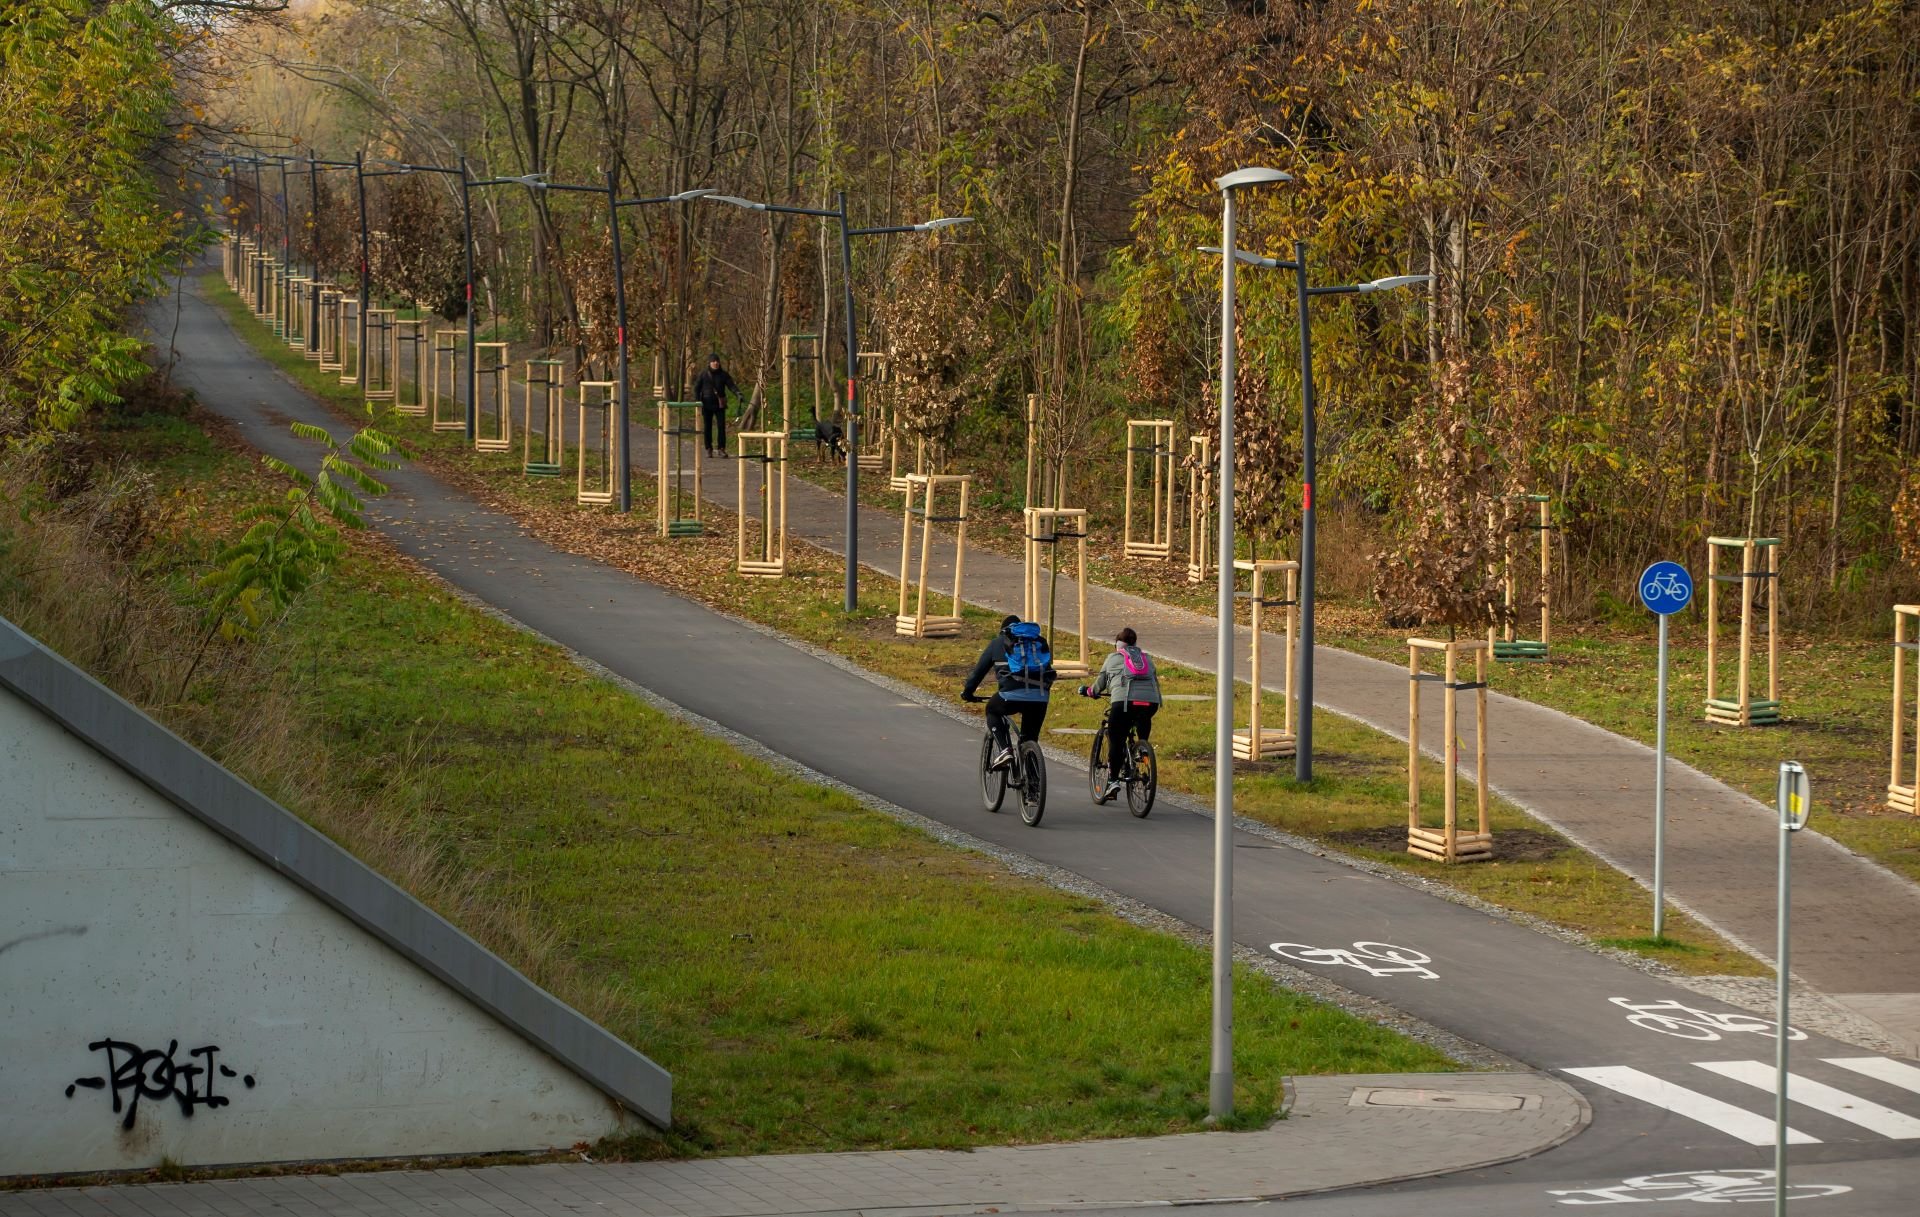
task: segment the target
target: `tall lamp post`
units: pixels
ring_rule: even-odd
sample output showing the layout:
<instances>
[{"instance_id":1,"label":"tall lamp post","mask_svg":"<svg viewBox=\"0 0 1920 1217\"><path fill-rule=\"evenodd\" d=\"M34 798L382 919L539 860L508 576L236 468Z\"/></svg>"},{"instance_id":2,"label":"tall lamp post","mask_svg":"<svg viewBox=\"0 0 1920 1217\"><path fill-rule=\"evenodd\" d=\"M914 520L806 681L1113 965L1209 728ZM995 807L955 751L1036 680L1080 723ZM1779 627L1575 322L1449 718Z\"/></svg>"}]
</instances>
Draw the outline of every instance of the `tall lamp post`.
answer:
<instances>
[{"instance_id":1,"label":"tall lamp post","mask_svg":"<svg viewBox=\"0 0 1920 1217\"><path fill-rule=\"evenodd\" d=\"M310 240L312 272L309 285L310 303L310 316L316 322L305 327L306 346L310 357L319 350L320 330L318 323L321 288L321 269L318 263L318 175L322 170L355 169L357 174L364 170L358 156L355 161L320 160L310 153L308 159L310 194L310 208L315 231ZM364 350L364 330L357 337L357 349ZM366 302L363 290L360 313L364 320ZM364 189L360 195L364 201ZM365 246L363 241L363 264Z\"/></svg>"},{"instance_id":2,"label":"tall lamp post","mask_svg":"<svg viewBox=\"0 0 1920 1217\"><path fill-rule=\"evenodd\" d=\"M1248 187L1289 182L1292 176L1276 169L1247 166L1224 175L1214 181L1223 198L1222 246L1229 254L1222 259L1220 428L1216 666L1217 672L1215 742L1212 1028L1209 1085L1211 1119L1221 1121L1232 1115L1234 1093L1232 995L1232 895L1234 639L1233 494L1236 259L1233 255L1237 220L1235 191Z\"/></svg>"},{"instance_id":3,"label":"tall lamp post","mask_svg":"<svg viewBox=\"0 0 1920 1217\"><path fill-rule=\"evenodd\" d=\"M618 462L620 470L617 501L617 510L624 513L631 511L630 406L629 365L623 248L619 225L619 208L669 203L684 203L713 194L712 188L696 188L671 195L642 198L618 199L615 171L609 169L604 186L531 183L537 189L604 194L607 200L615 285L618 424Z\"/></svg>"},{"instance_id":4,"label":"tall lamp post","mask_svg":"<svg viewBox=\"0 0 1920 1217\"><path fill-rule=\"evenodd\" d=\"M857 349L851 257L851 238L897 233L928 232L974 222L972 217L945 217L914 224L853 229L849 227L845 190L837 193L835 210L818 209L757 202L735 196L708 194L706 198L756 211L804 215L835 220L839 225L844 294L845 346L847 361L847 401L846 444L847 450L844 611L851 613L857 610L858 536L858 418Z\"/></svg>"},{"instance_id":5,"label":"tall lamp post","mask_svg":"<svg viewBox=\"0 0 1920 1217\"><path fill-rule=\"evenodd\" d=\"M1310 302L1314 297L1374 293L1430 282L1432 275L1399 275L1354 284L1311 287L1307 277L1307 247L1303 241L1294 241L1294 259L1281 261L1235 249L1231 260L1265 268L1294 271L1301 367L1303 420L1302 519L1300 617L1297 658L1299 710L1296 729L1296 782L1305 783L1312 779L1314 664L1314 624L1316 545L1316 480L1317 462L1316 399L1312 368ZM1203 247L1203 252L1220 253L1219 248Z\"/></svg>"}]
</instances>

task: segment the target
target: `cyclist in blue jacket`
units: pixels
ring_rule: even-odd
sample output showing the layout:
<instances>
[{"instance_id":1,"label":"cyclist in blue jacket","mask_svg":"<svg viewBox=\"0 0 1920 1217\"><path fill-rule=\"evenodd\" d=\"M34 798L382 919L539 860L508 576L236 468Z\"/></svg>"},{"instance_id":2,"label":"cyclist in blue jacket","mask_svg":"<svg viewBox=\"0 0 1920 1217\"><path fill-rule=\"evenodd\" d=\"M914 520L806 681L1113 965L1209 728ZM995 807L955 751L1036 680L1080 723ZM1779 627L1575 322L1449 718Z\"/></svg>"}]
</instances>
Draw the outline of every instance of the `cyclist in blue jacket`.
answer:
<instances>
[{"instance_id":1,"label":"cyclist in blue jacket","mask_svg":"<svg viewBox=\"0 0 1920 1217\"><path fill-rule=\"evenodd\" d=\"M1016 633L1038 635L1037 626L1016 632L1016 627L1026 625L1018 615L1009 615L1002 621L1000 629L981 654L962 689L962 700L971 703L982 701L976 691L991 670L997 680L997 692L986 700L985 715L998 747L990 767L998 770L1012 760L1012 747L1007 728L1007 715L1015 712L1021 717L1020 736L1023 741L1037 741L1049 706L1050 690L1057 677L1044 641L1038 641L1042 666L1010 663L1010 656L1032 656L1027 639L1016 637Z\"/></svg>"}]
</instances>

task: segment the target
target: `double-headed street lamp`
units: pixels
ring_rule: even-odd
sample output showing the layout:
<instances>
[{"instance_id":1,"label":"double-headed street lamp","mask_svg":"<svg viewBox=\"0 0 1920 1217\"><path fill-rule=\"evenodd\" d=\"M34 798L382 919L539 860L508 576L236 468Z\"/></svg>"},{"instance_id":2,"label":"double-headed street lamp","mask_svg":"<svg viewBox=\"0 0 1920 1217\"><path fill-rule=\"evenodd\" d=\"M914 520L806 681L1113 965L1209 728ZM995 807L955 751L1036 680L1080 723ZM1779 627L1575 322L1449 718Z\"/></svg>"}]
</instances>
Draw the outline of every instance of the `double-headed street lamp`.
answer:
<instances>
[{"instance_id":1,"label":"double-headed street lamp","mask_svg":"<svg viewBox=\"0 0 1920 1217\"><path fill-rule=\"evenodd\" d=\"M707 194L705 198L756 211L804 215L835 220L839 226L844 289L845 347L847 362L847 412L845 441L847 449L845 571L844 609L848 614L857 610L858 536L858 418L857 347L851 257L851 238L911 232L925 233L974 222L972 217L945 217L914 224L858 228L849 227L845 190L837 193L835 209L829 210L764 203L729 195Z\"/></svg>"},{"instance_id":2,"label":"double-headed street lamp","mask_svg":"<svg viewBox=\"0 0 1920 1217\"><path fill-rule=\"evenodd\" d=\"M1234 669L1233 401L1236 351L1235 330L1236 264L1295 271L1303 405L1302 538L1300 557L1299 713L1296 720L1296 781L1311 781L1316 533L1314 488L1317 474L1316 400L1312 371L1310 300L1316 296L1372 293L1428 282L1431 275L1396 275L1359 284L1313 287L1308 284L1306 243L1295 240L1293 259L1286 262L1236 249L1236 190L1250 186L1291 182L1293 177L1274 168L1242 168L1215 180L1223 196L1223 245L1201 250L1222 256L1222 325L1217 627L1216 662L1214 966L1213 1048L1210 1078L1210 1112L1218 1120L1232 1111L1232 1018L1231 1014L1232 910L1232 752Z\"/></svg>"},{"instance_id":3,"label":"double-headed street lamp","mask_svg":"<svg viewBox=\"0 0 1920 1217\"><path fill-rule=\"evenodd\" d=\"M1309 287L1306 266L1307 250L1304 241L1294 241L1294 259L1280 260L1235 249L1233 260L1250 265L1295 271L1303 402L1302 542L1301 546L1300 633L1298 640L1299 697L1301 709L1297 725L1296 782L1311 781L1313 740L1311 712L1314 683L1314 636L1316 517L1315 487L1317 461L1316 396L1312 370L1310 303L1312 297L1375 293L1430 282L1431 274L1389 276L1358 284ZM1205 252L1220 253L1219 248L1203 247Z\"/></svg>"},{"instance_id":4,"label":"double-headed street lamp","mask_svg":"<svg viewBox=\"0 0 1920 1217\"><path fill-rule=\"evenodd\" d=\"M526 183L538 189L605 194L607 201L615 286L618 423L618 461L619 467L618 510L623 513L631 511L630 406L629 365L623 248L619 224L619 208L669 203L683 203L714 194L711 188L696 188L665 196L619 199L615 171L607 170L605 186L554 184L543 181Z\"/></svg>"}]
</instances>

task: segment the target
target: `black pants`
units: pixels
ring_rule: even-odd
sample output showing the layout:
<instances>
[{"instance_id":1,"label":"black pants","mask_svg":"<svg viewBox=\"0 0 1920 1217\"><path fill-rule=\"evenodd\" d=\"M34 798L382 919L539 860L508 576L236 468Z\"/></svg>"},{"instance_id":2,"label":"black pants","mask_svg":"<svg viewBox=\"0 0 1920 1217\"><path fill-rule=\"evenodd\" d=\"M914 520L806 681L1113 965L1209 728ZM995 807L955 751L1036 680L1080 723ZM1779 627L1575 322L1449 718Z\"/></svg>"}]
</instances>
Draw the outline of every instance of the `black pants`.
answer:
<instances>
[{"instance_id":1,"label":"black pants","mask_svg":"<svg viewBox=\"0 0 1920 1217\"><path fill-rule=\"evenodd\" d=\"M726 447L725 422L725 407L723 402L708 402L702 401L700 405L703 433L703 448L710 453L715 451L724 452Z\"/></svg>"},{"instance_id":2,"label":"black pants","mask_svg":"<svg viewBox=\"0 0 1920 1217\"><path fill-rule=\"evenodd\" d=\"M986 702L985 714L988 725L998 743L1004 746L1009 745L1007 719L1012 713L1020 716L1020 738L1024 741L1037 741L1048 710L1048 703L1044 701L1008 701L997 693Z\"/></svg>"},{"instance_id":3,"label":"black pants","mask_svg":"<svg viewBox=\"0 0 1920 1217\"><path fill-rule=\"evenodd\" d=\"M1118 779L1125 755L1125 741L1130 728L1143 741L1149 741L1153 716L1159 707L1153 704L1137 705L1121 702L1111 705L1108 720L1108 731L1106 743L1110 778Z\"/></svg>"}]
</instances>

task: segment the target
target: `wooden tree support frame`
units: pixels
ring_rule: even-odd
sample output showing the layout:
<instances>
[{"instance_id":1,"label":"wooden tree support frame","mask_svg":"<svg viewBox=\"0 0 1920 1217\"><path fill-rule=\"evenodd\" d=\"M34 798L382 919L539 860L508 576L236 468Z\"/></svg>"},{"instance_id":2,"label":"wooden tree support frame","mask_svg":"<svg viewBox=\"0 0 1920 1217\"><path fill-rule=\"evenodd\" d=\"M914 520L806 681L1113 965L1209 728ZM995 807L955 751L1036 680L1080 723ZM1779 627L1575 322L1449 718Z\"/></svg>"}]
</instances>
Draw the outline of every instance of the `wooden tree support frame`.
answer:
<instances>
[{"instance_id":1,"label":"wooden tree support frame","mask_svg":"<svg viewBox=\"0 0 1920 1217\"><path fill-rule=\"evenodd\" d=\"M1707 574L1707 639L1705 709L1707 722L1737 727L1777 724L1780 720L1778 661L1779 538L1708 537ZM1732 698L1721 697L1718 676L1719 585L1737 582L1741 588L1737 683ZM1752 669L1756 591L1763 583L1766 588L1766 674L1767 696L1761 700L1753 697ZM1721 550L1738 551L1740 562L1738 575L1721 575L1717 568Z\"/></svg>"},{"instance_id":2,"label":"wooden tree support frame","mask_svg":"<svg viewBox=\"0 0 1920 1217\"><path fill-rule=\"evenodd\" d=\"M1247 729L1233 731L1233 755L1238 760L1259 761L1295 756L1297 746L1294 719L1297 696L1295 674L1295 641L1298 619L1298 562L1290 560L1234 560L1234 571L1250 573L1250 590L1245 594L1250 604L1250 719ZM1283 724L1278 730L1262 724L1264 692L1263 636L1267 629L1266 611L1271 608L1283 609L1285 645L1283 711ZM1271 596L1268 579L1279 575L1281 596Z\"/></svg>"},{"instance_id":3,"label":"wooden tree support frame","mask_svg":"<svg viewBox=\"0 0 1920 1217\"><path fill-rule=\"evenodd\" d=\"M918 638L957 638L963 627L962 589L971 475L959 474L908 474L903 511L902 557L896 635ZM954 555L950 613L944 616L928 613L928 575L935 524L954 523ZM957 491L957 504L952 514L940 515L936 506L943 490ZM917 577L913 577L916 519L919 523Z\"/></svg>"},{"instance_id":4,"label":"wooden tree support frame","mask_svg":"<svg viewBox=\"0 0 1920 1217\"><path fill-rule=\"evenodd\" d=\"M1171 558L1175 488L1175 422L1169 419L1128 419L1127 423L1126 474L1123 537L1123 556L1162 560ZM1144 487L1149 507L1146 516L1144 533L1136 533L1134 514L1136 478L1136 454L1141 455L1148 471Z\"/></svg>"},{"instance_id":5,"label":"wooden tree support frame","mask_svg":"<svg viewBox=\"0 0 1920 1217\"><path fill-rule=\"evenodd\" d=\"M367 332L366 369L364 396L369 403L395 401L397 397L397 329L394 309L370 308L367 312L366 328Z\"/></svg>"},{"instance_id":6,"label":"wooden tree support frame","mask_svg":"<svg viewBox=\"0 0 1920 1217\"><path fill-rule=\"evenodd\" d=\"M860 421L859 450L854 456L861 471L877 473L887 465L888 442L894 420L884 404L887 395L872 393L866 386L882 390L891 384L891 359L885 351L863 351L858 354L863 405L868 402L881 403L881 408L864 407Z\"/></svg>"},{"instance_id":7,"label":"wooden tree support frame","mask_svg":"<svg viewBox=\"0 0 1920 1217\"><path fill-rule=\"evenodd\" d=\"M413 416L424 416L428 411L428 393L431 375L424 319L396 318L394 325L394 349L395 411Z\"/></svg>"},{"instance_id":8,"label":"wooden tree support frame","mask_svg":"<svg viewBox=\"0 0 1920 1217\"><path fill-rule=\"evenodd\" d=\"M287 325L282 335L288 346L294 349L304 349L308 343L306 338L308 309L305 305L312 281L307 276L295 275L288 279L288 298Z\"/></svg>"},{"instance_id":9,"label":"wooden tree support frame","mask_svg":"<svg viewBox=\"0 0 1920 1217\"><path fill-rule=\"evenodd\" d=\"M1189 583L1203 583L1213 578L1216 569L1214 555L1216 535L1214 488L1216 472L1212 456L1212 441L1208 435L1192 435L1190 439L1190 466L1188 470L1188 513L1189 557L1187 576Z\"/></svg>"},{"instance_id":10,"label":"wooden tree support frame","mask_svg":"<svg viewBox=\"0 0 1920 1217\"><path fill-rule=\"evenodd\" d=\"M339 372L343 370L342 329L343 297L338 289L328 287L322 289L320 299L320 339L318 351L318 364L320 372Z\"/></svg>"},{"instance_id":11,"label":"wooden tree support frame","mask_svg":"<svg viewBox=\"0 0 1920 1217\"><path fill-rule=\"evenodd\" d=\"M1920 604L1894 606L1892 725L1891 770L1888 791L1888 805L1893 810L1920 815L1920 714ZM1906 674L1909 653L1914 655L1912 743L1910 749L1904 737Z\"/></svg>"},{"instance_id":12,"label":"wooden tree support frame","mask_svg":"<svg viewBox=\"0 0 1920 1217\"><path fill-rule=\"evenodd\" d=\"M1041 624L1053 653L1055 670L1062 679L1089 676L1092 668L1087 626L1087 558L1088 510L1062 507L1028 507L1024 513L1025 546L1022 618ZM1065 658L1057 626L1056 577L1061 573L1060 546L1064 541L1073 547L1068 571L1075 608L1075 658Z\"/></svg>"},{"instance_id":13,"label":"wooden tree support frame","mask_svg":"<svg viewBox=\"0 0 1920 1217\"><path fill-rule=\"evenodd\" d=\"M785 471L789 434L785 431L759 431L738 433L736 570L743 576L759 578L783 578L787 569L786 482ZM753 492L754 512L749 511L749 469L758 466L759 484ZM749 542L750 524L756 527L757 535Z\"/></svg>"},{"instance_id":14,"label":"wooden tree support frame","mask_svg":"<svg viewBox=\"0 0 1920 1217\"><path fill-rule=\"evenodd\" d=\"M461 365L465 349L465 334L457 330L437 330L433 335L431 353L431 372L428 384L428 414L432 431L465 431L466 417L461 399Z\"/></svg>"},{"instance_id":15,"label":"wooden tree support frame","mask_svg":"<svg viewBox=\"0 0 1920 1217\"><path fill-rule=\"evenodd\" d=\"M1487 645L1481 642L1445 641L1409 638L1408 853L1444 863L1489 860L1494 854L1489 818L1487 740ZM1443 683L1446 742L1444 750L1444 820L1439 830L1428 828L1421 824L1420 789L1420 684L1437 680ZM1470 833L1458 830L1458 693L1469 690L1475 694L1476 756L1476 829ZM1442 673L1422 672L1422 654L1435 651L1444 657ZM1472 681L1459 681L1463 657L1471 654L1474 672Z\"/></svg>"},{"instance_id":16,"label":"wooden tree support frame","mask_svg":"<svg viewBox=\"0 0 1920 1217\"><path fill-rule=\"evenodd\" d=\"M1521 519L1503 538L1501 579L1507 612L1504 626L1490 626L1488 635L1496 661L1542 661L1549 657L1551 622L1551 535L1550 495L1529 492L1508 496L1508 500L1532 505L1533 519ZM1531 531L1537 537L1539 578L1537 601L1539 610L1539 635L1536 640L1519 637L1516 611L1519 583L1516 558L1516 535Z\"/></svg>"},{"instance_id":17,"label":"wooden tree support frame","mask_svg":"<svg viewBox=\"0 0 1920 1217\"><path fill-rule=\"evenodd\" d=\"M360 377L359 349L360 337L359 327L361 314L360 303L357 297L343 294L340 305L340 331L339 344L341 371L340 382L344 385L358 384Z\"/></svg>"},{"instance_id":18,"label":"wooden tree support frame","mask_svg":"<svg viewBox=\"0 0 1920 1217\"><path fill-rule=\"evenodd\" d=\"M811 408L815 415L822 400L824 359L819 334L782 334L781 352L782 428L793 442L803 442L817 439L817 429L811 421L803 426L795 426L793 406L794 382L793 368L796 363L810 363L812 386Z\"/></svg>"},{"instance_id":19,"label":"wooden tree support frame","mask_svg":"<svg viewBox=\"0 0 1920 1217\"><path fill-rule=\"evenodd\" d=\"M511 452L511 385L509 344L505 342L482 342L474 345L476 398L475 431L475 449L480 452Z\"/></svg>"},{"instance_id":20,"label":"wooden tree support frame","mask_svg":"<svg viewBox=\"0 0 1920 1217\"><path fill-rule=\"evenodd\" d=\"M612 381L583 381L579 383L577 431L579 454L577 467L576 500L579 505L606 505L615 502L619 471L614 432L617 401L617 384Z\"/></svg>"},{"instance_id":21,"label":"wooden tree support frame","mask_svg":"<svg viewBox=\"0 0 1920 1217\"><path fill-rule=\"evenodd\" d=\"M703 456L698 402L671 402L662 400L657 403L658 414L656 467L658 480L657 509L660 537L704 536L705 526L701 517L703 494ZM690 495L686 485L690 472L692 487Z\"/></svg>"},{"instance_id":22,"label":"wooden tree support frame","mask_svg":"<svg viewBox=\"0 0 1920 1217\"><path fill-rule=\"evenodd\" d=\"M268 304L266 318L270 332L276 337L283 337L286 312L285 296L287 272L278 259L272 259L268 267Z\"/></svg>"},{"instance_id":23,"label":"wooden tree support frame","mask_svg":"<svg viewBox=\"0 0 1920 1217\"><path fill-rule=\"evenodd\" d=\"M323 280L315 279L309 282L304 305L303 323L307 339L303 352L303 359L310 361L320 361L325 327L324 300L325 294L332 287Z\"/></svg>"},{"instance_id":24,"label":"wooden tree support frame","mask_svg":"<svg viewBox=\"0 0 1920 1217\"><path fill-rule=\"evenodd\" d=\"M523 472L530 477L558 477L564 473L565 452L564 435L564 400L566 369L563 361L552 359L527 359L525 363L522 421L523 451Z\"/></svg>"}]
</instances>

